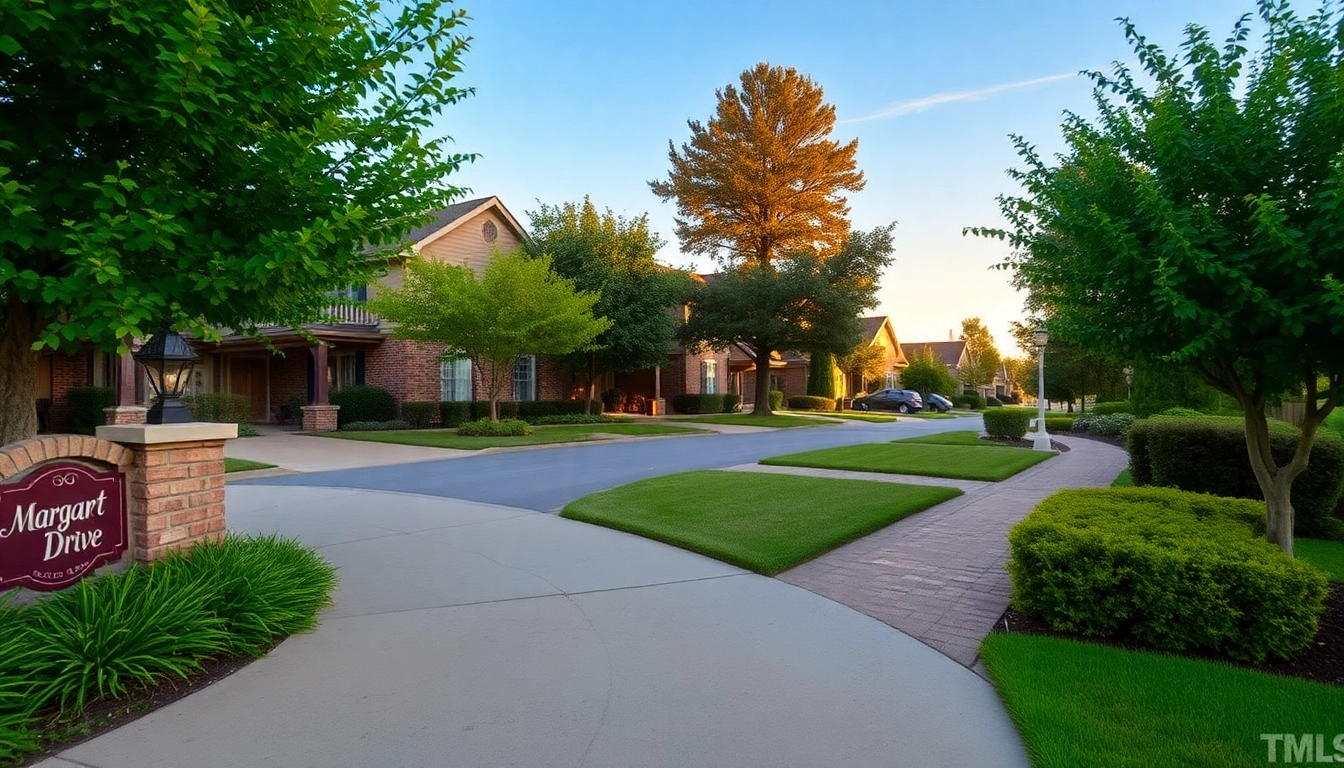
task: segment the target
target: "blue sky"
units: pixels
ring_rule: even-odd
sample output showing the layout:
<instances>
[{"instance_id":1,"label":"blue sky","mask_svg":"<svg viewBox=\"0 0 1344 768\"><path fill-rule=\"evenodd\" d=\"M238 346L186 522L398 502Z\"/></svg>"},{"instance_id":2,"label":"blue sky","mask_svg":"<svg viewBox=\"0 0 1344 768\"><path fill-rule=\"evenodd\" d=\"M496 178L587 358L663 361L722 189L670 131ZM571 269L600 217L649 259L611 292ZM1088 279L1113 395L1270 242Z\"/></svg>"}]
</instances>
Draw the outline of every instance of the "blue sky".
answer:
<instances>
[{"instance_id":1,"label":"blue sky","mask_svg":"<svg viewBox=\"0 0 1344 768\"><path fill-rule=\"evenodd\" d=\"M683 256L673 230L674 205L654 198L646 182L667 176L669 139L679 145L689 138L687 119L706 121L715 110L715 92L759 61L796 68L814 78L837 109L836 139L859 141L858 162L868 181L865 190L850 196L851 221L860 230L897 220L895 265L885 275L878 312L889 315L902 342L945 340L965 317L981 316L1006 354L1018 354L1008 334L1008 322L1022 317L1021 297L1009 285L1009 273L989 269L1008 254L1002 243L961 236L963 227L1001 224L994 196L1015 190L1004 171L1017 164L1008 134L1019 133L1048 152L1059 148L1059 122L1065 109L1090 114L1090 83L1076 73L1133 58L1115 17L1129 16L1149 39L1173 51L1187 23L1204 24L1221 40L1252 3L1215 0L945 2L835 0L822 3L749 0L685 1L484 0L460 3L470 15L471 44L459 85L476 87L476 95L444 111L439 127L454 138L458 150L482 155L451 180L478 195L497 195L526 226L528 210L591 196L595 204L624 215L648 214L652 228L668 242L658 257L673 266L711 269L710 262Z\"/></svg>"}]
</instances>

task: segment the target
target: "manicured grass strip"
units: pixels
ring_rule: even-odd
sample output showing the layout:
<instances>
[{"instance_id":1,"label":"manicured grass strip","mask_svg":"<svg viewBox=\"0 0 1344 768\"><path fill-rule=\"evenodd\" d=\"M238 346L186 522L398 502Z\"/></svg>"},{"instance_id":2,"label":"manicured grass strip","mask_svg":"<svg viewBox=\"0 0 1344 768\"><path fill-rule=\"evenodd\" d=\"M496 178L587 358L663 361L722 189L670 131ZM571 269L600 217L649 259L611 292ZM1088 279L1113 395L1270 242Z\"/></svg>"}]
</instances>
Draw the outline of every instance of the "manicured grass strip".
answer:
<instances>
[{"instance_id":1,"label":"manicured grass strip","mask_svg":"<svg viewBox=\"0 0 1344 768\"><path fill-rule=\"evenodd\" d=\"M595 439L594 435L616 434L633 436L696 433L704 431L692 428L651 424L608 423L604 424L549 426L534 427L533 435L512 437L461 437L453 430L406 430L315 433L323 437L451 449L476 450L495 447L508 447L584 441Z\"/></svg>"},{"instance_id":2,"label":"manicured grass strip","mask_svg":"<svg viewBox=\"0 0 1344 768\"><path fill-rule=\"evenodd\" d=\"M955 431L902 439L892 442L904 444L922 444L968 446L1009 448L1018 447L980 439L977 431Z\"/></svg>"},{"instance_id":3,"label":"manicured grass strip","mask_svg":"<svg viewBox=\"0 0 1344 768\"><path fill-rule=\"evenodd\" d=\"M1269 746L1260 734L1325 734L1327 751L1339 727L1339 714L1344 711L1344 688L1271 675L1219 663L1133 651L1061 639L1008 633L990 635L981 647L981 655L1008 710L1014 720L1036 768L1188 766L1266 766ZM1276 757L1279 764L1287 763L1280 739Z\"/></svg>"},{"instance_id":4,"label":"manicured grass strip","mask_svg":"<svg viewBox=\"0 0 1344 768\"><path fill-rule=\"evenodd\" d=\"M1134 487L1131 471L1128 468L1121 471L1119 474L1111 484L1111 487Z\"/></svg>"},{"instance_id":5,"label":"manicured grass strip","mask_svg":"<svg viewBox=\"0 0 1344 768\"><path fill-rule=\"evenodd\" d=\"M845 412L817 412L817 414L829 419L836 419L860 421L876 423L890 423L898 421L894 416L889 416L867 412L843 411Z\"/></svg>"},{"instance_id":6,"label":"manicured grass strip","mask_svg":"<svg viewBox=\"0 0 1344 768\"><path fill-rule=\"evenodd\" d=\"M774 414L769 416L760 416L750 413L740 413L738 414L718 414L695 416L683 416L669 417L673 421L690 423L731 424L745 426L780 428L803 427L836 422L831 419Z\"/></svg>"},{"instance_id":7,"label":"manicured grass strip","mask_svg":"<svg viewBox=\"0 0 1344 768\"><path fill-rule=\"evenodd\" d=\"M919 511L960 494L959 489L866 481L855 481L746 472L698 471L649 479L583 497L565 507L562 516L633 533L697 552L765 575L776 574Z\"/></svg>"},{"instance_id":8,"label":"manicured grass strip","mask_svg":"<svg viewBox=\"0 0 1344 768\"><path fill-rule=\"evenodd\" d=\"M779 465L939 477L983 481L1000 481L1051 457L1055 453L987 447L952 445L913 445L897 443L880 443L845 446L785 455L762 460L760 464Z\"/></svg>"},{"instance_id":9,"label":"manicured grass strip","mask_svg":"<svg viewBox=\"0 0 1344 768\"><path fill-rule=\"evenodd\" d=\"M1294 547L1296 557L1306 561L1327 573L1331 581L1344 583L1344 542L1306 538L1296 538Z\"/></svg>"},{"instance_id":10,"label":"manicured grass strip","mask_svg":"<svg viewBox=\"0 0 1344 768\"><path fill-rule=\"evenodd\" d=\"M225 457L224 461L226 473L255 470L272 468L277 465L249 460Z\"/></svg>"}]
</instances>

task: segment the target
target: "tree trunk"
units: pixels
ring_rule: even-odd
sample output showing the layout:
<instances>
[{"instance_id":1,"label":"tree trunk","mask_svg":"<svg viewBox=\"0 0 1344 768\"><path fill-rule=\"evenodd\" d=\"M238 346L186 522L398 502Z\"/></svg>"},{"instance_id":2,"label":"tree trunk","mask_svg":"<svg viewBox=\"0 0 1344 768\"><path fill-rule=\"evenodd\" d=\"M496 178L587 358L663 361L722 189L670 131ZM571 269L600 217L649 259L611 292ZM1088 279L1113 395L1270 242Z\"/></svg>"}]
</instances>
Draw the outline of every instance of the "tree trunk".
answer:
<instances>
[{"instance_id":1,"label":"tree trunk","mask_svg":"<svg viewBox=\"0 0 1344 768\"><path fill-rule=\"evenodd\" d=\"M594 400L597 376L595 371L594 356L589 355L588 378L586 390L586 397L584 407L584 415L591 415Z\"/></svg>"},{"instance_id":2,"label":"tree trunk","mask_svg":"<svg viewBox=\"0 0 1344 768\"><path fill-rule=\"evenodd\" d=\"M1304 422L1293 457L1286 465L1277 468L1271 452L1267 420L1263 401L1255 398L1238 398L1244 410L1246 439L1250 463L1266 504L1266 539L1291 556L1294 551L1294 512L1291 502L1291 488L1296 478L1306 469L1317 425L1310 416Z\"/></svg>"},{"instance_id":3,"label":"tree trunk","mask_svg":"<svg viewBox=\"0 0 1344 768\"><path fill-rule=\"evenodd\" d=\"M498 409L497 405L498 401L498 397L497 393L492 392L489 400L490 410L490 420L493 422L499 422L498 413Z\"/></svg>"},{"instance_id":4,"label":"tree trunk","mask_svg":"<svg viewBox=\"0 0 1344 768\"><path fill-rule=\"evenodd\" d=\"M756 366L755 399L753 414L758 415L772 415L769 395L770 389L770 368L771 350L756 348Z\"/></svg>"},{"instance_id":5,"label":"tree trunk","mask_svg":"<svg viewBox=\"0 0 1344 768\"><path fill-rule=\"evenodd\" d=\"M32 344L38 340L41 323L32 307L11 296L4 305L3 320L0 324L0 446L35 436L38 428L34 398L38 379L38 355L32 351Z\"/></svg>"}]
</instances>

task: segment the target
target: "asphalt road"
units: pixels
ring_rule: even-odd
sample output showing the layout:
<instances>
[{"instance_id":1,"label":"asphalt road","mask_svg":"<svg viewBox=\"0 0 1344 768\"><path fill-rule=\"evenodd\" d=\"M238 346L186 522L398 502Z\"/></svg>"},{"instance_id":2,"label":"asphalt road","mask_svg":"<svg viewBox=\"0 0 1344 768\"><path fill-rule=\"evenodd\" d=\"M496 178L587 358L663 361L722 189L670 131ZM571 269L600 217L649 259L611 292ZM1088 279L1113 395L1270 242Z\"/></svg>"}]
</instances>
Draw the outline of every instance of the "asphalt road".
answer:
<instances>
[{"instance_id":1,"label":"asphalt road","mask_svg":"<svg viewBox=\"0 0 1344 768\"><path fill-rule=\"evenodd\" d=\"M519 450L441 460L240 481L249 485L316 486L404 492L498 504L540 511L553 511L584 495L641 479L685 471L731 467L786 453L853 444L888 441L945 431L981 429L979 417L942 420L911 420L881 424L859 422L738 434L719 434L616 441Z\"/></svg>"}]
</instances>

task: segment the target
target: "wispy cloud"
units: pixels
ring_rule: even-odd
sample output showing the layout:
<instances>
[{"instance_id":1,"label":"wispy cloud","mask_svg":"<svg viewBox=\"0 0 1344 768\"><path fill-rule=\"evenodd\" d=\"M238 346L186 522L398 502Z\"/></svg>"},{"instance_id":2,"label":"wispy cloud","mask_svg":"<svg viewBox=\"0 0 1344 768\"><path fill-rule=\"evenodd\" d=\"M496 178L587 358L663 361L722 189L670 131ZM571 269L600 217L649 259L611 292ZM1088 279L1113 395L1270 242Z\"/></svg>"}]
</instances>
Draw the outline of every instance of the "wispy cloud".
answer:
<instances>
[{"instance_id":1,"label":"wispy cloud","mask_svg":"<svg viewBox=\"0 0 1344 768\"><path fill-rule=\"evenodd\" d=\"M897 103L869 115L838 121L842 123L854 123L889 119L926 111L943 105L952 103L981 101L998 94L1010 91L1023 89L1076 77L1078 73L1070 72L1010 83L1002 84L974 90L941 93Z\"/></svg>"}]
</instances>

